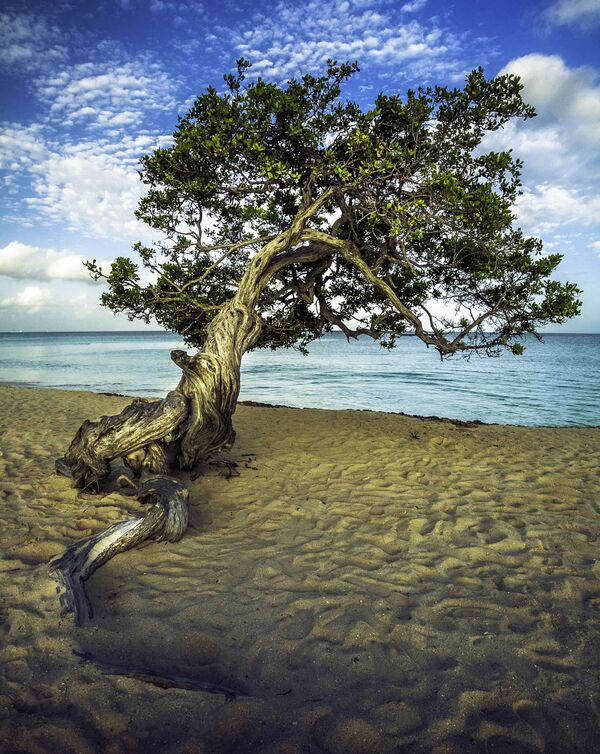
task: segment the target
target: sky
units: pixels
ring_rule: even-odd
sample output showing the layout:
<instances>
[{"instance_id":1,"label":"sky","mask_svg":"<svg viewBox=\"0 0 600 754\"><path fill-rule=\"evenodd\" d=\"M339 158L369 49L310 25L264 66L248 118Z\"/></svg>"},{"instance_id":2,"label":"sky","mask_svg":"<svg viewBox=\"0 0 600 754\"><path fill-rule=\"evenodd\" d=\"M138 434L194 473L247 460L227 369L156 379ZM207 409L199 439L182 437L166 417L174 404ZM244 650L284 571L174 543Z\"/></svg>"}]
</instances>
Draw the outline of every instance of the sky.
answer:
<instances>
[{"instance_id":1,"label":"sky","mask_svg":"<svg viewBox=\"0 0 600 754\"><path fill-rule=\"evenodd\" d=\"M243 56L253 62L252 73L283 84L291 76L323 72L327 58L360 62L361 71L345 86L344 95L369 108L379 92L400 93L420 85L460 86L469 70L482 65L488 77L508 72L522 76L525 99L536 107L538 118L509 124L487 141L490 149L511 149L524 160L523 191L517 206L518 226L544 240L545 251L565 254L556 278L575 282L584 290L582 315L553 331L600 333L600 0L297 0L214 1L180 0L2 0L0 7L0 331L122 330L144 327L98 306L102 285L90 279L82 261L93 258L106 264L119 255L130 255L134 241L152 241L149 230L133 216L143 190L137 171L140 156L168 143L178 118L209 85L223 88L223 74L234 70L236 59Z\"/></svg>"}]
</instances>

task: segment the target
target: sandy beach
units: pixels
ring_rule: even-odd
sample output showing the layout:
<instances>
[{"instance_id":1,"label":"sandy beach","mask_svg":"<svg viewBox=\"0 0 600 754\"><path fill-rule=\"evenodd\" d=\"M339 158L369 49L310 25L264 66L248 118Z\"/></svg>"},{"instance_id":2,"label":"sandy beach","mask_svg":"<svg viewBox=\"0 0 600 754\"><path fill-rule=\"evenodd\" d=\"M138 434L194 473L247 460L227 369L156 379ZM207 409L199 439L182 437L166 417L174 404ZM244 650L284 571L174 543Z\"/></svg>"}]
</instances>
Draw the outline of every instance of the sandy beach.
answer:
<instances>
[{"instance_id":1,"label":"sandy beach","mask_svg":"<svg viewBox=\"0 0 600 754\"><path fill-rule=\"evenodd\" d=\"M190 528L180 543L155 543L117 556L90 578L88 589L96 614L80 629L60 617L56 585L48 576L47 562L74 541L136 515L142 506L114 490L100 497L79 493L52 469L84 419L118 412L130 399L98 394L1 386L0 399L0 752L243 754L357 754L594 753L600 740L600 475L600 428L562 429L460 424L380 413L239 405L235 418L237 443L221 460L179 477L190 487Z\"/></svg>"}]
</instances>

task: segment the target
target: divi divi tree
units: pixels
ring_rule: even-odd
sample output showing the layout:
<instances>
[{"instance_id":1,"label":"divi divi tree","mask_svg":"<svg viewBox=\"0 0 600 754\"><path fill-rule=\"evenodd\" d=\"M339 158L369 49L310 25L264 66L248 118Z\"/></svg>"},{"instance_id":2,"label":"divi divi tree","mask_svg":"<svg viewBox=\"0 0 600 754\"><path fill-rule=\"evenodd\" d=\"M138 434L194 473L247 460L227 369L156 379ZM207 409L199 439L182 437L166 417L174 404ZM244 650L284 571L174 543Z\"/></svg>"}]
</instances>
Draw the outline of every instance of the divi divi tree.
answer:
<instances>
[{"instance_id":1,"label":"divi divi tree","mask_svg":"<svg viewBox=\"0 0 600 754\"><path fill-rule=\"evenodd\" d=\"M185 513L178 522L171 501L185 496L181 486L164 476L173 468L191 469L199 460L233 443L232 419L240 387L240 366L243 353L257 347L305 346L325 333L338 328L349 338L367 335L391 349L399 336L414 335L443 357L480 350L492 355L504 348L521 353L520 337L547 323L560 323L579 312L578 287L550 278L562 257L542 254L542 243L514 226L514 207L520 185L521 162L509 152L485 152L485 135L502 128L512 118L531 118L535 111L522 100L519 78L507 74L487 81L481 68L470 73L462 90L439 87L409 91L405 97L381 94L369 110L341 98L341 86L357 69L357 65L329 63L325 76L305 75L282 86L259 79L247 81L248 61L239 60L236 74L226 75L223 93L209 87L178 122L171 146L158 149L141 160L141 178L147 189L136 213L162 239L150 247L136 243L137 260L118 258L106 273L94 262L87 263L92 274L108 280L102 303L114 311L148 322L153 319L199 350L194 356L178 350L170 355L182 370L181 383L160 402L135 401L119 415L84 423L57 468L82 489L99 489L114 459L122 458L138 478L147 479L138 496L155 500L153 523L144 518L108 536L109 545L73 546L53 568L81 579L113 554L149 536L177 539L185 529Z\"/></svg>"}]
</instances>

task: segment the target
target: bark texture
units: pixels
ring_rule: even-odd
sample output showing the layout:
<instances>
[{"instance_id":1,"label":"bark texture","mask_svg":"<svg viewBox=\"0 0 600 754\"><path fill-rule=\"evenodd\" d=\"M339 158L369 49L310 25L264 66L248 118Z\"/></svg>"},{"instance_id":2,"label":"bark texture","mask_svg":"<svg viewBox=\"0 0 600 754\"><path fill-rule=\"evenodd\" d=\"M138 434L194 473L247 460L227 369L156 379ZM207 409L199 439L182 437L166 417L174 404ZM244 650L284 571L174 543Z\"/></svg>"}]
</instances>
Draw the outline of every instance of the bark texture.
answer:
<instances>
[{"instance_id":1,"label":"bark texture","mask_svg":"<svg viewBox=\"0 0 600 754\"><path fill-rule=\"evenodd\" d=\"M76 625L81 625L86 618L92 617L93 611L85 590L85 581L101 566L117 554L133 548L147 540L175 542L182 538L188 524L188 490L176 480L163 476L153 476L147 478L139 488L138 500L152 504L146 515L119 523L97 534L74 543L59 557L50 562L50 575L58 582L62 616L73 613Z\"/></svg>"}]
</instances>

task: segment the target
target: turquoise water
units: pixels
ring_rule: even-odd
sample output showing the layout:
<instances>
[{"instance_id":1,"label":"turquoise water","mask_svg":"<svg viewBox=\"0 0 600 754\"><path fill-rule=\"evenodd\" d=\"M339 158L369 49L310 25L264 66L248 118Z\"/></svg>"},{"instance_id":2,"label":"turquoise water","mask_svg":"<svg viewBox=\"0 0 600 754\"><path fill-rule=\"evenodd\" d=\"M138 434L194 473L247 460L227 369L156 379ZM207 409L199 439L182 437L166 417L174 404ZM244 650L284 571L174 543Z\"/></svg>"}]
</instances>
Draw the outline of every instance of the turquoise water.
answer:
<instances>
[{"instance_id":1,"label":"turquoise water","mask_svg":"<svg viewBox=\"0 0 600 754\"><path fill-rule=\"evenodd\" d=\"M509 424L564 426L600 425L600 335L546 335L542 344L532 338L526 342L526 354L520 358L505 353L497 359L474 355L470 360L450 359L441 362L438 355L413 337L402 338L394 352L385 351L369 339L349 343L337 332L313 344L307 358L292 350L255 351L243 358L241 399L303 407L367 409ZM144 396L162 395L177 384L180 370L169 360L169 350L184 347L179 337L170 333L145 331L130 333L106 332L68 333L0 333L0 381L35 386L123 393Z\"/></svg>"}]
</instances>

